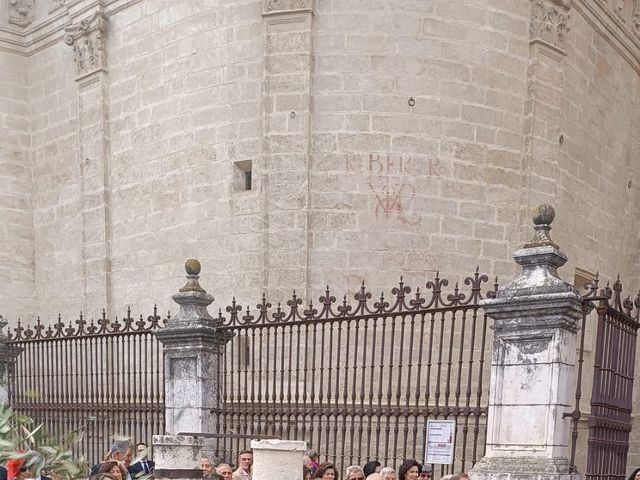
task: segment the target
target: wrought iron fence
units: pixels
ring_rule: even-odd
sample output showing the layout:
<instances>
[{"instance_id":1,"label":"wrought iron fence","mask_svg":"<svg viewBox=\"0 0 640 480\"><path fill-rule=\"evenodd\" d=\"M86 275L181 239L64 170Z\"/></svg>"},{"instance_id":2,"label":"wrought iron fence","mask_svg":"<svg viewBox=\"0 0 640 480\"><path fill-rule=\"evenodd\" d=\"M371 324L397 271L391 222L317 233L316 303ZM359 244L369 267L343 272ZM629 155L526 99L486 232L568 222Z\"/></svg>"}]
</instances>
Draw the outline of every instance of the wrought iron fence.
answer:
<instances>
[{"instance_id":1,"label":"wrought iron fence","mask_svg":"<svg viewBox=\"0 0 640 480\"><path fill-rule=\"evenodd\" d=\"M582 413L580 409L583 383L583 370L585 346L585 333L588 327L589 312L595 308L597 319L590 407L590 414L587 421L588 433L585 475L588 480L625 480L631 421L637 331L640 326L640 292L634 300L622 297L622 285L618 277L612 287L599 288L598 276L593 282L587 285L588 293L583 297L584 303L580 345L578 355L578 370L576 392L576 403L573 412L565 414L572 418L571 470L576 471L576 454L579 441L579 423Z\"/></svg>"},{"instance_id":2,"label":"wrought iron fence","mask_svg":"<svg viewBox=\"0 0 640 480\"><path fill-rule=\"evenodd\" d=\"M437 276L426 284L426 297L419 289L414 293L401 280L388 301L382 294L376 302L363 284L352 305L345 295L340 302L327 289L318 306L310 304L305 309L295 292L285 307L279 304L274 307L263 297L254 314L234 301L218 319L232 337L225 350L219 382L222 386L223 407L213 412L222 431L234 434L233 438L217 439L217 457L231 462L246 445L244 439L255 435L304 440L326 460L333 462L343 472L346 466L376 459L387 465L397 465L405 458L423 459L426 419L457 419L457 446L454 466L440 469L440 473L470 469L484 454L487 403L486 390L490 364L485 360L489 319L479 308L478 302L485 296L492 297L497 289L497 278L493 290L483 293L483 285L489 278L477 271L463 281L469 291L462 293L457 283L450 293L442 292L449 282Z\"/></svg>"},{"instance_id":3,"label":"wrought iron fence","mask_svg":"<svg viewBox=\"0 0 640 480\"><path fill-rule=\"evenodd\" d=\"M164 433L164 369L161 345L152 333L168 320L160 317L155 306L153 314L145 319L142 315L136 321L128 308L126 318L110 320L103 311L101 319L87 321L81 314L77 320L64 324L60 316L55 324L47 327L38 320L34 326L24 326L19 322L13 332L9 332L9 347L15 357L9 364L9 403L17 412L27 415L42 423L50 436L57 438L77 429L84 430L84 440L79 444L75 453L94 463L102 460L114 436L122 436L151 444L152 435Z\"/></svg>"}]
</instances>

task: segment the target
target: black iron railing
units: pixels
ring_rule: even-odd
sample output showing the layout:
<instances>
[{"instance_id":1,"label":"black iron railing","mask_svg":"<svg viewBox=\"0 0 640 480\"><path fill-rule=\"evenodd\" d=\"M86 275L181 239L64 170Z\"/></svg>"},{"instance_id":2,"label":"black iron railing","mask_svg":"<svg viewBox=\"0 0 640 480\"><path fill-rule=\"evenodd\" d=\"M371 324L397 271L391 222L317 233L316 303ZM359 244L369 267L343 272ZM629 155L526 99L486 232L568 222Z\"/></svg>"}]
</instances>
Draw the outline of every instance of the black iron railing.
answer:
<instances>
[{"instance_id":1,"label":"black iron railing","mask_svg":"<svg viewBox=\"0 0 640 480\"><path fill-rule=\"evenodd\" d=\"M47 327L38 320L34 326L24 326L19 322L14 331L9 333L9 346L15 358L9 364L9 403L17 412L27 415L44 424L45 431L54 438L60 438L76 429L84 431L84 440L77 445L77 455L81 455L94 464L102 459L114 437L124 437L151 445L152 435L164 434L164 371L162 347L153 333L168 320L160 317L155 306L152 316L133 319L128 308L126 318L109 320L104 312L101 319L87 321L81 314L77 320L65 324L59 316L57 323Z\"/></svg>"},{"instance_id":2,"label":"black iron railing","mask_svg":"<svg viewBox=\"0 0 640 480\"><path fill-rule=\"evenodd\" d=\"M339 303L328 288L317 306L302 307L302 300L294 294L285 307L279 304L273 307L263 295L255 314L233 302L218 319L233 336L224 351L220 373L223 407L215 411L221 431L237 434L234 438L217 439L218 457L232 461L250 435L264 435L287 439L305 440L311 448L319 451L322 458L335 463L342 472L347 465L362 464L369 459L377 459L387 465L397 465L405 458L423 459L426 420L431 419L457 419L457 449L454 466L440 469L443 473L470 469L483 455L485 443L487 398L486 394L490 363L486 361L488 319L477 303L485 296L494 296L497 285L483 294L482 285L489 279L477 271L463 282L470 290L462 293L457 284L448 295L442 292L449 282L438 277L426 284L427 297L419 289L411 296L411 289L402 282L393 290L390 301L382 295L376 302L363 284L352 305L345 295Z\"/></svg>"},{"instance_id":3,"label":"black iron railing","mask_svg":"<svg viewBox=\"0 0 640 480\"><path fill-rule=\"evenodd\" d=\"M640 326L640 292L634 300L622 298L622 285L618 277L611 289L608 285L600 290L598 276L588 287L588 293L583 297L584 303L580 348L578 354L578 374L575 398L576 402L573 412L566 414L572 418L571 470L576 471L576 454L579 441L579 422L582 414L580 408L583 385L583 368L585 348L585 332L589 329L588 318L592 309L596 312L595 347L593 359L593 380L590 403L590 414L587 420L588 432L585 474L588 480L625 480L626 474L631 419L637 331Z\"/></svg>"}]
</instances>

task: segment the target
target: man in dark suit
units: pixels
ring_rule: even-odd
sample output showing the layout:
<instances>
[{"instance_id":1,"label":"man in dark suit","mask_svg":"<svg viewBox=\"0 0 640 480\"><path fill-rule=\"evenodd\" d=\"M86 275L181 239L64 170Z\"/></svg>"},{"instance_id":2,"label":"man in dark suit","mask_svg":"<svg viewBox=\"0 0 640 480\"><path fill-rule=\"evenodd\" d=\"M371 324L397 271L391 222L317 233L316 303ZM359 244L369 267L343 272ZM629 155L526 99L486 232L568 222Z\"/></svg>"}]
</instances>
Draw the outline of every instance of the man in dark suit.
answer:
<instances>
[{"instance_id":1,"label":"man in dark suit","mask_svg":"<svg viewBox=\"0 0 640 480\"><path fill-rule=\"evenodd\" d=\"M132 478L134 478L153 473L155 466L155 461L148 459L148 446L143 442L141 442L136 445L136 449L138 461L129 466L128 470Z\"/></svg>"}]
</instances>

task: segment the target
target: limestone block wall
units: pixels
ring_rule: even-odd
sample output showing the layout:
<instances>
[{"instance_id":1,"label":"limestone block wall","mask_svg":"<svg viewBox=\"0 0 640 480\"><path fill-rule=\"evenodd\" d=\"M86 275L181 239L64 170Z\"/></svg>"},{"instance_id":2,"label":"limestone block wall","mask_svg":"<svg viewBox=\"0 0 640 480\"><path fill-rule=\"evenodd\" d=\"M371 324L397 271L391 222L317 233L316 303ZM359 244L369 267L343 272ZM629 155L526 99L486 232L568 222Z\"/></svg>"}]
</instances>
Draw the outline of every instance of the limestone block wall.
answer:
<instances>
[{"instance_id":1,"label":"limestone block wall","mask_svg":"<svg viewBox=\"0 0 640 480\"><path fill-rule=\"evenodd\" d=\"M61 41L26 58L25 72L30 112L29 124L30 148L30 171L34 186L32 195L34 232L33 236L35 260L33 270L35 281L35 303L30 311L21 312L22 317L37 316L44 305L59 305L58 309L77 315L80 310L85 310L83 285L85 272L82 256L82 244L85 233L81 219L82 159L79 149L80 140L77 135L78 111L78 98L70 49ZM52 311L43 315L51 321Z\"/></svg>"},{"instance_id":2,"label":"limestone block wall","mask_svg":"<svg viewBox=\"0 0 640 480\"><path fill-rule=\"evenodd\" d=\"M68 320L82 309L90 318L106 307L110 316L123 314L128 304L134 312L148 312L156 301L161 311L176 310L169 297L181 283L182 260L193 255L203 262L203 286L216 297L213 312L237 296L240 303L256 305L263 290L274 304L295 288L302 299L317 299L328 282L334 292L354 292L365 279L371 291L389 290L403 273L407 285L420 286L438 270L453 283L480 265L482 272L508 279L517 270L510 254L529 237L530 208L543 201L552 203L558 212L553 235L571 260L560 274L570 281L576 268L610 277L619 272L631 290L640 285L639 178L640 4L630 0L215 0L39 0L21 12L0 1L0 240L4 285L0 313L12 320L39 316L48 323L60 312Z\"/></svg>"},{"instance_id":3,"label":"limestone block wall","mask_svg":"<svg viewBox=\"0 0 640 480\"><path fill-rule=\"evenodd\" d=\"M640 287L638 263L640 250L638 216L633 213L640 204L640 191L637 187L640 170L638 159L640 152L640 63L630 60L624 46L604 39L602 33L593 29L594 13L582 6L578 11L573 13L568 38L561 103L562 121L559 134L563 135L564 144L559 146L559 167L555 188L560 214L558 218L563 227L559 237L567 248L570 263L569 267L578 266L594 272L599 270L607 275L620 274L631 293Z\"/></svg>"},{"instance_id":4,"label":"limestone block wall","mask_svg":"<svg viewBox=\"0 0 640 480\"><path fill-rule=\"evenodd\" d=\"M403 273L410 284L419 285L437 270L454 277L470 273L477 263L492 274L511 275L514 271L510 253L517 241L515 222L521 178L524 110L530 1L500 2L484 1L435 1L318 2L315 44L313 147L311 183L311 273L316 293L329 281L354 291L365 278L375 291L388 286Z\"/></svg>"},{"instance_id":5,"label":"limestone block wall","mask_svg":"<svg viewBox=\"0 0 640 480\"><path fill-rule=\"evenodd\" d=\"M82 308L91 317L106 304L110 314L122 314L126 305L145 313L157 301L161 310L172 308L169 296L180 282L181 260L191 255L201 259L208 288L223 307L235 294L242 303L255 302L264 290L274 302L295 288L303 298L317 298L329 282L334 292L353 292L364 278L374 291L391 288L402 273L409 285L421 285L438 270L451 281L465 277L479 264L483 272L505 278L516 272L510 253L525 240L530 208L543 200L554 204L558 213L554 234L572 259L564 274L570 280L576 267L640 280L631 267L638 263L638 236L632 213L638 202L637 167L637 58L634 44L609 35L606 24L628 38L636 34L632 1L621 10L603 2L459 0L283 1L240 0L71 2L42 0L20 25L8 23L9 12L3 3L0 39L17 53L11 70L23 71L29 115L29 142L20 153L29 157L34 196L33 266L26 269L34 279L37 302L20 315L52 318L59 311L69 318ZM65 44L65 35L82 33L81 22L97 12L104 18L99 83L89 85L78 72L73 48ZM559 9L561 23L542 30L553 7ZM251 172L251 190L246 190L247 172Z\"/></svg>"},{"instance_id":6,"label":"limestone block wall","mask_svg":"<svg viewBox=\"0 0 640 480\"><path fill-rule=\"evenodd\" d=\"M263 215L258 190L245 191L241 172L234 161L255 162L261 151L262 29L261 17L262 7L260 1L184 1L142 2L111 15L108 35L109 63L109 105L111 140L110 178L111 184L113 305L119 307L128 304L147 310L155 301L165 310L171 307L170 296L182 274L176 265L191 255L199 257L208 273L208 289L214 292L246 291L258 296L264 284L263 272L264 254L262 232Z\"/></svg>"},{"instance_id":7,"label":"limestone block wall","mask_svg":"<svg viewBox=\"0 0 640 480\"><path fill-rule=\"evenodd\" d=\"M29 106L27 101L26 62L25 58L14 53L0 50L0 122L0 275L4 280L4 285L0 292L0 302L4 307L2 315L9 319L30 311L34 305L34 226L32 205L33 187L30 168Z\"/></svg>"}]
</instances>

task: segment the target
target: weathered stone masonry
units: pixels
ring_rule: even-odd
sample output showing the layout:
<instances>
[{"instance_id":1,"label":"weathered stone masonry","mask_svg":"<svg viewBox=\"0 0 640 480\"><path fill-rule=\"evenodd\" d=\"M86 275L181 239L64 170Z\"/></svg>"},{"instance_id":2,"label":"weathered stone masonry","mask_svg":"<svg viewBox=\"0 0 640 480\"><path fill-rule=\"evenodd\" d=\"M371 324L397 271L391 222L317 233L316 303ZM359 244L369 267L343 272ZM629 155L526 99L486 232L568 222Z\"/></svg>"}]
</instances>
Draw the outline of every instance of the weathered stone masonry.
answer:
<instances>
[{"instance_id":1,"label":"weathered stone masonry","mask_svg":"<svg viewBox=\"0 0 640 480\"><path fill-rule=\"evenodd\" d=\"M273 301L295 288L301 297L316 299L330 282L333 291L354 292L365 278L372 291L387 289L403 274L407 284L419 285L436 269L451 279L468 275L477 266L504 279L515 273L510 253L523 242L530 208L544 201L557 207L558 240L570 259L564 272L620 274L631 285L638 284L640 177L640 6L637 0L172 0L8 0L0 3L0 270L7 281L2 291L2 313L10 322L40 316L46 322L57 316L96 315L104 306L110 316L121 315L129 303L134 311L147 311L154 302L167 311L180 260L194 256L216 269L208 287L222 305L236 295L241 303L255 302L264 290Z\"/></svg>"}]
</instances>

